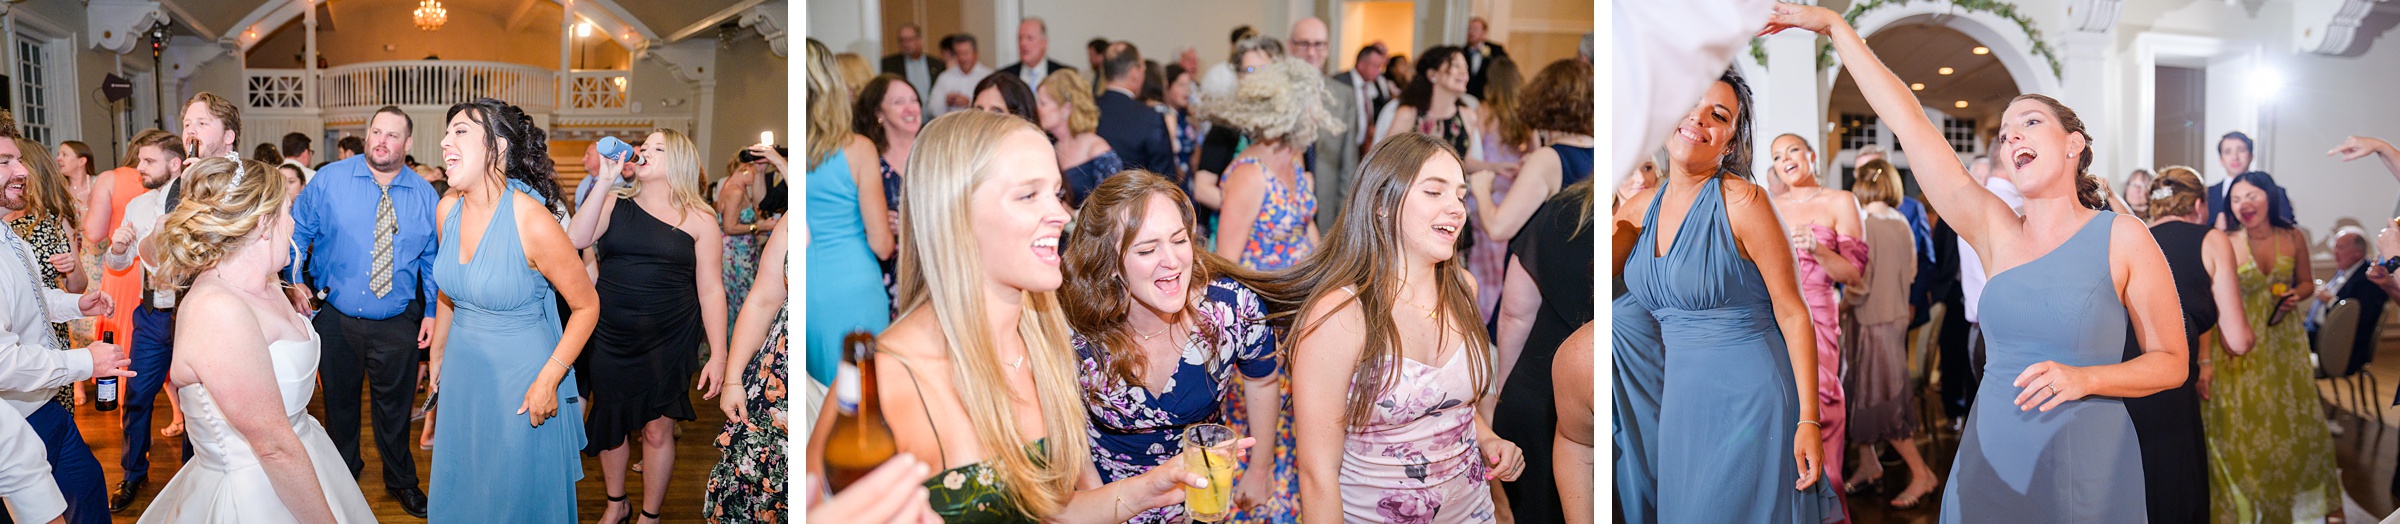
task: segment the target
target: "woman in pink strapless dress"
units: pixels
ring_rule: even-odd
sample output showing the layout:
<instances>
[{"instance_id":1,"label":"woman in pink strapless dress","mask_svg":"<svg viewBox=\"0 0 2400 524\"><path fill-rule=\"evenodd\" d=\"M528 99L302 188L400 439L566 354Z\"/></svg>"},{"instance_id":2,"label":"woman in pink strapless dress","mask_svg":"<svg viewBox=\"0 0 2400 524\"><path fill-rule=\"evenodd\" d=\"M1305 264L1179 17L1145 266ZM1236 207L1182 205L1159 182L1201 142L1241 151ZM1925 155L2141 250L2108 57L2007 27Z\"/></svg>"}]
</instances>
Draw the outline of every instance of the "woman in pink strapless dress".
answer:
<instances>
[{"instance_id":1,"label":"woman in pink strapless dress","mask_svg":"<svg viewBox=\"0 0 2400 524\"><path fill-rule=\"evenodd\" d=\"M1816 176L1816 155L1804 138L1787 133L1772 141L1773 176L1790 187L1775 198L1776 209L1791 232L1791 242L1797 258L1796 270L1803 299L1809 311L1816 338L1819 371L1818 388L1826 468L1833 482L1846 487L1842 456L1846 441L1846 407L1839 377L1841 359L1837 284L1862 285L1861 269L1868 264L1868 249L1859 237L1862 216L1851 192L1820 186Z\"/></svg>"}]
</instances>

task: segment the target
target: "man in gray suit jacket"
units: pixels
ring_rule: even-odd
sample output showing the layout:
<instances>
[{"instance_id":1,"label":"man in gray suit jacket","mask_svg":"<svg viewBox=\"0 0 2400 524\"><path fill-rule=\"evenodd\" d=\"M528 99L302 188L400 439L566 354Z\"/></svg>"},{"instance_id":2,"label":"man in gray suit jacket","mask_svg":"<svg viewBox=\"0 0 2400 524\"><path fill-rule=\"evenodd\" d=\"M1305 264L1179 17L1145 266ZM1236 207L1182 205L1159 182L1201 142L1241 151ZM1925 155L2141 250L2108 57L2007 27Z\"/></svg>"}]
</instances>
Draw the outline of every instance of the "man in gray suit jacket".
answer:
<instances>
[{"instance_id":1,"label":"man in gray suit jacket","mask_svg":"<svg viewBox=\"0 0 2400 524\"><path fill-rule=\"evenodd\" d=\"M1317 203L1316 221L1320 228L1331 227L1332 219L1338 215L1349 188L1353 183L1353 174L1360 155L1356 147L1358 130L1352 125L1347 125L1338 132L1321 131L1317 140L1314 179L1314 191ZM1295 22L1288 36L1290 55L1318 69L1327 94L1326 108L1331 114L1347 118L1358 111L1355 96L1352 90L1322 74L1329 52L1328 28L1322 20L1310 16Z\"/></svg>"}]
</instances>

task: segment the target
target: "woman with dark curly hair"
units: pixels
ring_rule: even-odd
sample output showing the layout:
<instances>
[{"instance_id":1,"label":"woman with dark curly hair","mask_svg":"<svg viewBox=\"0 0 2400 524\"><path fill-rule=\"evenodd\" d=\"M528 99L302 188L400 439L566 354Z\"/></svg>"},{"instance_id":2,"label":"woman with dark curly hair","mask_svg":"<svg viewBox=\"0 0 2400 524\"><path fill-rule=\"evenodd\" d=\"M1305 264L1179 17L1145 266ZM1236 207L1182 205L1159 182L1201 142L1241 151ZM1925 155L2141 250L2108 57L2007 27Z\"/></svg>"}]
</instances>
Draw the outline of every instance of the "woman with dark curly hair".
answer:
<instances>
[{"instance_id":1,"label":"woman with dark curly hair","mask_svg":"<svg viewBox=\"0 0 2400 524\"><path fill-rule=\"evenodd\" d=\"M439 288L430 355L430 396L446 390L453 395L437 402L428 427L435 427L428 507L430 521L576 522L575 482L584 476L578 451L587 443L580 410L560 408L579 394L570 369L598 321L599 309L593 285L572 242L556 218L563 214L544 132L519 108L489 98L450 107L441 143L444 163L452 175L453 191L438 203L440 245L431 273ZM570 311L562 324L552 291L564 295Z\"/></svg>"}]
</instances>

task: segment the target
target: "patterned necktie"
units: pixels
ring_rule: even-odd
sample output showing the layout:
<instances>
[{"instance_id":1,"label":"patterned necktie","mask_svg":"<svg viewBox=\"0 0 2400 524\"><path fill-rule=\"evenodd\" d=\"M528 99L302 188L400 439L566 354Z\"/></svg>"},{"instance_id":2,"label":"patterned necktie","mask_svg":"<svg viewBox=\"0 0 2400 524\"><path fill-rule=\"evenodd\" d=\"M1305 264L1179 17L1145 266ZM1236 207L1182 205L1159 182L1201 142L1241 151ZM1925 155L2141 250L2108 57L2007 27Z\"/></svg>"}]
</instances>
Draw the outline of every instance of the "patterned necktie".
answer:
<instances>
[{"instance_id":1,"label":"patterned necktie","mask_svg":"<svg viewBox=\"0 0 2400 524\"><path fill-rule=\"evenodd\" d=\"M378 298L384 297L392 288L392 267L393 237L396 232L396 221L388 184L381 187L381 196L377 210L377 219L375 227L375 241L372 257L370 288Z\"/></svg>"},{"instance_id":2,"label":"patterned necktie","mask_svg":"<svg viewBox=\"0 0 2400 524\"><path fill-rule=\"evenodd\" d=\"M6 243L21 262L30 283L38 310L36 317L38 321L31 331L39 334L31 338L39 342L42 348L60 349L56 336L48 324L49 313L44 282L39 273L24 241L14 233L13 228L0 227L0 243ZM23 335L33 335L31 332Z\"/></svg>"}]
</instances>

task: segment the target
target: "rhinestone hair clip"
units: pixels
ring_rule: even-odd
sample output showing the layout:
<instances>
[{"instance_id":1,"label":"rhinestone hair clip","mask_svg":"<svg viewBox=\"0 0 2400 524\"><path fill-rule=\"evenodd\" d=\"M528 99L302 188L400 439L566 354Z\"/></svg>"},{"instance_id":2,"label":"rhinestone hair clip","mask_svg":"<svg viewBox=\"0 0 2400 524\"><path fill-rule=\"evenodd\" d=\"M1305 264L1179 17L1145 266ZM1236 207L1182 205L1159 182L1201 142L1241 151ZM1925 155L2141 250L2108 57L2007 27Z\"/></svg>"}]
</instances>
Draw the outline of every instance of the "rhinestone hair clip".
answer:
<instances>
[{"instance_id":1,"label":"rhinestone hair clip","mask_svg":"<svg viewBox=\"0 0 2400 524\"><path fill-rule=\"evenodd\" d=\"M238 187L246 174L244 168L243 161L237 153L229 151L223 156L234 163L234 177L228 187Z\"/></svg>"}]
</instances>

